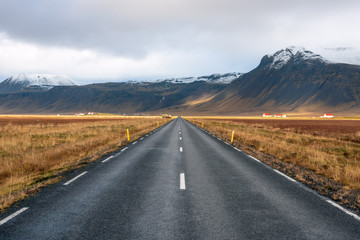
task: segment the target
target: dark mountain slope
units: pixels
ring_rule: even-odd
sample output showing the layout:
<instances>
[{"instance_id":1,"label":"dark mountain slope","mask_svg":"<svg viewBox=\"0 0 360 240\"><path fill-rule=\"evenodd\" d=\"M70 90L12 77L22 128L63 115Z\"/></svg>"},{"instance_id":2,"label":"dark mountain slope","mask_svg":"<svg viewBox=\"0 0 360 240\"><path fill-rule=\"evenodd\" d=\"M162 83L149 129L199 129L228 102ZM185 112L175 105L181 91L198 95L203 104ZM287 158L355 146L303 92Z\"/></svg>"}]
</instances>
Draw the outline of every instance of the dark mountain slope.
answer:
<instances>
[{"instance_id":1,"label":"dark mountain slope","mask_svg":"<svg viewBox=\"0 0 360 240\"><path fill-rule=\"evenodd\" d=\"M297 52L288 59L279 67L274 66L276 55L270 55L264 56L257 68L230 83L227 88L218 94L208 102L195 106L193 110L200 109L207 109L214 106L216 112L221 113L234 113L264 111L279 111L283 112L296 111L323 111L327 110L344 111L349 111L360 108L360 66L344 64L339 64L331 63L321 58L310 58L302 55L301 52ZM306 51L313 56L313 53Z\"/></svg>"}]
</instances>

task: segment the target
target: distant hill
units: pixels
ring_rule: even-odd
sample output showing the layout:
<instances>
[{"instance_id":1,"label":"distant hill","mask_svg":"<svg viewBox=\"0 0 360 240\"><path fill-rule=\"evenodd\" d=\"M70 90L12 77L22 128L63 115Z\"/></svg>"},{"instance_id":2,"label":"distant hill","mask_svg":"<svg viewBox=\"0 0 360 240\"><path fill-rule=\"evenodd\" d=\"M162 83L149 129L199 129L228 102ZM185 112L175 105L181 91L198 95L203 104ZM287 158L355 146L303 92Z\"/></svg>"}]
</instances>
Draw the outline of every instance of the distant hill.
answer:
<instances>
[{"instance_id":1,"label":"distant hill","mask_svg":"<svg viewBox=\"0 0 360 240\"><path fill-rule=\"evenodd\" d=\"M134 82L94 84L82 86L54 86L49 90L41 92L21 90L20 92L0 94L0 113L68 113L84 111L90 111L120 113L159 113L164 112L172 114L195 114L199 115L218 114L234 115L257 114L264 112L279 113L302 112L335 113L340 112L345 113L360 114L360 66L347 64L333 63L314 53L303 48L289 47L263 57L256 68L246 74L233 73L192 78L177 78L160 80L152 82Z\"/></svg>"}]
</instances>

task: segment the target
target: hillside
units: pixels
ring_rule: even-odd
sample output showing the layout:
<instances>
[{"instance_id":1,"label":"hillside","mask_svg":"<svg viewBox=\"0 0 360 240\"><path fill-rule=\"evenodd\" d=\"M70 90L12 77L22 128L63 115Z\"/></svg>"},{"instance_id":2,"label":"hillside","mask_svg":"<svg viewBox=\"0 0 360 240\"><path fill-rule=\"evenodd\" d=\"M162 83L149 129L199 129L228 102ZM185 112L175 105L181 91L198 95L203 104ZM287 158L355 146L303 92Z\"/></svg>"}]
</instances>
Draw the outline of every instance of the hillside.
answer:
<instances>
[{"instance_id":1,"label":"hillside","mask_svg":"<svg viewBox=\"0 0 360 240\"><path fill-rule=\"evenodd\" d=\"M8 94L0 94L0 112L4 114L23 113L68 113L92 111L98 112L125 113L150 112L176 106L180 106L191 102L195 102L213 95L223 90L226 86L225 84L214 84L201 81L185 84L175 84L166 82L152 83L114 83L94 84L82 86L68 86L54 87L48 91L38 92L23 92Z\"/></svg>"},{"instance_id":2,"label":"hillside","mask_svg":"<svg viewBox=\"0 0 360 240\"><path fill-rule=\"evenodd\" d=\"M258 67L229 84L226 88L211 99L205 103L199 104L193 107L190 111L195 111L205 109L214 109L214 112L221 114L230 114L247 112L252 113L259 113L264 111L277 112L322 112L326 111L337 112L355 112L359 113L360 105L360 66L346 64L332 63L318 55L304 49L288 48L271 55L267 55L263 57Z\"/></svg>"}]
</instances>

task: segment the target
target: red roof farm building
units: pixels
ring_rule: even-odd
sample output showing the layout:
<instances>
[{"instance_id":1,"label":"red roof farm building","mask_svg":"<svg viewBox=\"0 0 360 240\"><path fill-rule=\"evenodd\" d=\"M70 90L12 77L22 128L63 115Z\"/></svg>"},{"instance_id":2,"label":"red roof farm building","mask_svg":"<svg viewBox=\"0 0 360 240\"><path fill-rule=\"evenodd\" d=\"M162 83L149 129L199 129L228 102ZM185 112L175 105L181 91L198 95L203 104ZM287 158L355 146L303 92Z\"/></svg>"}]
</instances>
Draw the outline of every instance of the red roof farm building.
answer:
<instances>
[{"instance_id":1,"label":"red roof farm building","mask_svg":"<svg viewBox=\"0 0 360 240\"><path fill-rule=\"evenodd\" d=\"M326 114L319 116L322 118L332 118L335 116L333 114L325 113Z\"/></svg>"}]
</instances>

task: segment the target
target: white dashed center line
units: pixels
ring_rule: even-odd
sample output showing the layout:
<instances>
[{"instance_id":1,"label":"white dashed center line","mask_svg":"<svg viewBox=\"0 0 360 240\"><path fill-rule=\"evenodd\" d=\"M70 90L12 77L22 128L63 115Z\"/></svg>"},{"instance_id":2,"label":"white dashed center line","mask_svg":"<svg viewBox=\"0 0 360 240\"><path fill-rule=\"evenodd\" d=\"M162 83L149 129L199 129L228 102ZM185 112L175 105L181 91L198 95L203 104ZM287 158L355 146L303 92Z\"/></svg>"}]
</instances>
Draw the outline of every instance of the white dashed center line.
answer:
<instances>
[{"instance_id":1,"label":"white dashed center line","mask_svg":"<svg viewBox=\"0 0 360 240\"><path fill-rule=\"evenodd\" d=\"M181 136L179 139L182 140Z\"/></svg>"},{"instance_id":2,"label":"white dashed center line","mask_svg":"<svg viewBox=\"0 0 360 240\"><path fill-rule=\"evenodd\" d=\"M142 140L143 140L143 136L142 138L139 139Z\"/></svg>"},{"instance_id":3,"label":"white dashed center line","mask_svg":"<svg viewBox=\"0 0 360 240\"><path fill-rule=\"evenodd\" d=\"M132 143L133 145L137 143L137 141L136 141Z\"/></svg>"},{"instance_id":4,"label":"white dashed center line","mask_svg":"<svg viewBox=\"0 0 360 240\"><path fill-rule=\"evenodd\" d=\"M183 152L183 148L181 146L180 148L180 152Z\"/></svg>"},{"instance_id":5,"label":"white dashed center line","mask_svg":"<svg viewBox=\"0 0 360 240\"><path fill-rule=\"evenodd\" d=\"M180 188L181 190L185 190L186 189L185 182L185 174L184 173L180 173Z\"/></svg>"},{"instance_id":6,"label":"white dashed center line","mask_svg":"<svg viewBox=\"0 0 360 240\"><path fill-rule=\"evenodd\" d=\"M79 178L87 173L87 171L84 172L73 178L65 183L64 184L65 186L68 185Z\"/></svg>"},{"instance_id":7,"label":"white dashed center line","mask_svg":"<svg viewBox=\"0 0 360 240\"><path fill-rule=\"evenodd\" d=\"M9 216L4 219L0 221L0 226L4 224L15 217L28 209L28 207L23 207L25 208L22 208Z\"/></svg>"}]
</instances>

